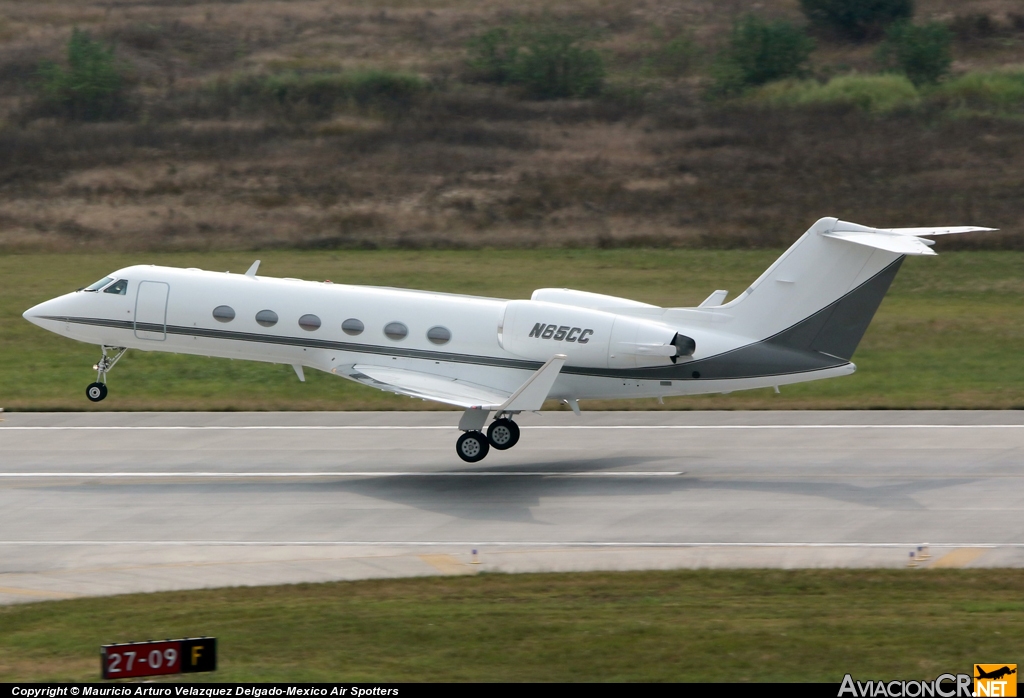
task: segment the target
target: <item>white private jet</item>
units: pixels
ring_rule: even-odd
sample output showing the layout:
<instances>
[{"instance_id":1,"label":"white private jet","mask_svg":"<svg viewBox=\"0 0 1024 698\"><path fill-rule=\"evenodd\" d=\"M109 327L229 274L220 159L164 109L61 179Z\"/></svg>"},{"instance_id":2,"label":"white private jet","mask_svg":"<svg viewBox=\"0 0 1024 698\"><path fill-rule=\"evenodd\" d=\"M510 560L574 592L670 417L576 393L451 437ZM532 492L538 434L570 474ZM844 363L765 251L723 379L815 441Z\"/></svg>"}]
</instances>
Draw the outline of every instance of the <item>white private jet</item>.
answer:
<instances>
[{"instance_id":1,"label":"white private jet","mask_svg":"<svg viewBox=\"0 0 1024 698\"><path fill-rule=\"evenodd\" d=\"M491 446L504 451L518 443L519 429L512 418L520 412L540 410L546 399L560 399L579 414L578 400L689 395L769 387L852 374L851 357L906 255L934 255L926 236L994 230L977 227L877 229L823 217L736 299L724 304L728 291L718 289L696 308L664 308L626 299L568 289L538 289L529 300L509 300L391 288L358 286L257 276L258 260L243 275L145 265L123 268L85 288L27 309L23 317L47 330L102 347L96 381L87 387L87 398L98 402L107 396L106 376L129 348L290 364L303 381L303 367L315 368L383 390L462 407L456 453L468 463L484 459ZM482 432L492 412L496 419Z\"/></svg>"}]
</instances>

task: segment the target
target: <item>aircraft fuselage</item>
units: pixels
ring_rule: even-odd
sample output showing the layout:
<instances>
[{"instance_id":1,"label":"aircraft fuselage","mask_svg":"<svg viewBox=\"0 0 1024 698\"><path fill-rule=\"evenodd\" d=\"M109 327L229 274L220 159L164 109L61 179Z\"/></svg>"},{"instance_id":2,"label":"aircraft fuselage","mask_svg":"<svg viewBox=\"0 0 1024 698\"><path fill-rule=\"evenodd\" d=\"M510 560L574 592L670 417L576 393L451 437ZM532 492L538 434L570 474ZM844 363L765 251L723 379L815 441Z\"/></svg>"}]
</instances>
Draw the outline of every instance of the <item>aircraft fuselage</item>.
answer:
<instances>
[{"instance_id":1,"label":"aircraft fuselage","mask_svg":"<svg viewBox=\"0 0 1024 698\"><path fill-rule=\"evenodd\" d=\"M35 324L78 341L106 346L297 365L324 371L373 385L353 368L358 365L375 364L480 384L512 392L556 352L569 357L551 392L553 399L585 399L627 397L655 397L719 392L782 384L853 372L852 364L843 361L802 374L718 377L699 377L700 360L751 343L753 339L713 332L711 318L692 318L687 327L599 310L542 301L518 301L440 293L140 265L112 272L110 286L120 280L128 281L124 294L82 290L52 299L25 312L25 317ZM670 356L647 353L667 345L678 331L696 337L693 355L672 363Z\"/></svg>"}]
</instances>

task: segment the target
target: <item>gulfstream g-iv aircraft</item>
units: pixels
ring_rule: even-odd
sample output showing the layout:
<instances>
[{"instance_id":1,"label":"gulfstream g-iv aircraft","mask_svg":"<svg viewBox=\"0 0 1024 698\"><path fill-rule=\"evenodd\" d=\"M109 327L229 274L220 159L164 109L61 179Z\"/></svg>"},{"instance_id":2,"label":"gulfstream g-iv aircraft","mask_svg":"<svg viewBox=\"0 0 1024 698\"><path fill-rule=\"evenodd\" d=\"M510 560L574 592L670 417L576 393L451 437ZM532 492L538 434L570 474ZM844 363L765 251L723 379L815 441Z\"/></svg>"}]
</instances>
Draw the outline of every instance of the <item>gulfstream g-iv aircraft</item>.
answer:
<instances>
[{"instance_id":1,"label":"gulfstream g-iv aircraft","mask_svg":"<svg viewBox=\"0 0 1024 698\"><path fill-rule=\"evenodd\" d=\"M456 451L467 463L482 460L491 448L510 449L520 439L515 415L540 409L547 398L561 400L579 414L578 400L689 395L768 387L853 374L852 355L906 255L935 255L924 236L991 230L977 227L877 229L823 217L747 289L726 304L727 290L716 290L698 307L666 308L626 299L568 289L538 289L529 300L509 300L390 288L358 286L257 276L258 260L243 274L140 265L118 270L90 286L37 305L23 313L26 319L48 330L102 348L95 381L85 391L92 402L107 397L107 375L129 348L290 364L301 381L306 366L384 390L464 408ZM483 433L491 412L496 417Z\"/></svg>"}]
</instances>

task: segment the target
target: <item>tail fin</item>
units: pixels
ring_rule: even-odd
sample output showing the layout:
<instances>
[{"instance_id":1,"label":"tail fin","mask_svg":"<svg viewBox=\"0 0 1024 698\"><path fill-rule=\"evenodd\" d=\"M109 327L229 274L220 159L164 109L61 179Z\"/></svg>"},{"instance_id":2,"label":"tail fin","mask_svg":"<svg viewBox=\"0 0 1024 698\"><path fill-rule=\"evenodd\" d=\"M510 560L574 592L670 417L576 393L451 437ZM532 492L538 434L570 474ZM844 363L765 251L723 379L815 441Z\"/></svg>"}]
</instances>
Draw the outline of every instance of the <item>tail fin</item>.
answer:
<instances>
[{"instance_id":1,"label":"tail fin","mask_svg":"<svg viewBox=\"0 0 1024 698\"><path fill-rule=\"evenodd\" d=\"M821 218L742 294L728 304L715 308L716 317L729 325L732 332L758 340L771 340L772 344L790 349L818 352L849 360L866 330L906 255L926 255L935 254L919 236L990 229L969 227L953 228L875 229L830 218Z\"/></svg>"}]
</instances>

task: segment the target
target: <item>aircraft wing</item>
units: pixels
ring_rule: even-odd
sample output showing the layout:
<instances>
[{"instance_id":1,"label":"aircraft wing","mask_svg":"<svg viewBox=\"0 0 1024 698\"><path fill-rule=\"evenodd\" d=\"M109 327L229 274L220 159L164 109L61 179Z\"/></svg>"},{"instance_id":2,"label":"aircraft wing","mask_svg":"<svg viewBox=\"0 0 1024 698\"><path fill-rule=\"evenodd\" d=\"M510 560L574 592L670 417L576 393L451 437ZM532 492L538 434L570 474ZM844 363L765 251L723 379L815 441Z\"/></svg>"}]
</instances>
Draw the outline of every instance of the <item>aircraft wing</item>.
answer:
<instances>
[{"instance_id":1,"label":"aircraft wing","mask_svg":"<svg viewBox=\"0 0 1024 698\"><path fill-rule=\"evenodd\" d=\"M405 369L361 364L353 366L353 373L348 373L349 377L370 386L407 396L440 402L464 408L480 408L494 410L507 401L512 393L464 381Z\"/></svg>"},{"instance_id":2,"label":"aircraft wing","mask_svg":"<svg viewBox=\"0 0 1024 698\"><path fill-rule=\"evenodd\" d=\"M351 378L368 385L399 394L436 401L469 409L480 409L490 411L526 411L539 410L550 392L567 358L565 354L556 354L544 364L513 392L506 391L461 380L400 368L358 364L347 375Z\"/></svg>"}]
</instances>

